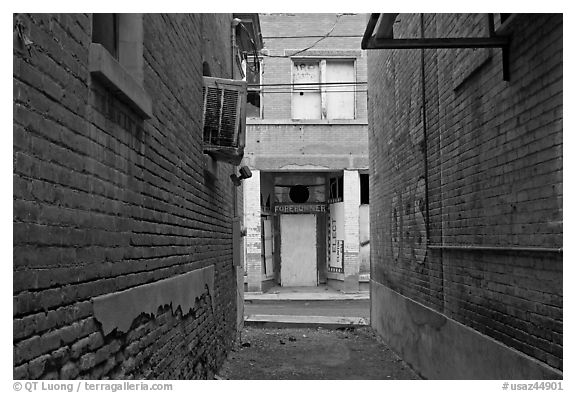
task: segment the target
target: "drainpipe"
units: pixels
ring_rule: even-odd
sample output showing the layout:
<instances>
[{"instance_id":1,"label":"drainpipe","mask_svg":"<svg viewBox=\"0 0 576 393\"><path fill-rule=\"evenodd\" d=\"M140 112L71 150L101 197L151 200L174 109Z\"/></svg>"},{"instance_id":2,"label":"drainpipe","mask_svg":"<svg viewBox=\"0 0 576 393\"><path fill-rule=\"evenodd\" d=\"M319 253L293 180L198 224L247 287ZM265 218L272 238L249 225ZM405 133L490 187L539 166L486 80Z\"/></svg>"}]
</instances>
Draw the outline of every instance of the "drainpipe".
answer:
<instances>
[{"instance_id":1,"label":"drainpipe","mask_svg":"<svg viewBox=\"0 0 576 393\"><path fill-rule=\"evenodd\" d=\"M234 71L236 60L235 56L237 48L236 37L235 30L236 32L236 27L240 22L241 24L241 19L237 18L233 18L231 25L231 40L232 44L231 59L231 74L230 78L234 80Z\"/></svg>"},{"instance_id":2,"label":"drainpipe","mask_svg":"<svg viewBox=\"0 0 576 393\"><path fill-rule=\"evenodd\" d=\"M425 193L426 225L427 243L430 242L429 219L429 207L428 166L428 154L427 143L428 139L427 130L426 103L425 74L425 56L424 49L421 49L421 80L422 108L423 136L422 149L424 156L424 165L425 187ZM421 38L424 38L424 14L420 14L420 22Z\"/></svg>"}]
</instances>

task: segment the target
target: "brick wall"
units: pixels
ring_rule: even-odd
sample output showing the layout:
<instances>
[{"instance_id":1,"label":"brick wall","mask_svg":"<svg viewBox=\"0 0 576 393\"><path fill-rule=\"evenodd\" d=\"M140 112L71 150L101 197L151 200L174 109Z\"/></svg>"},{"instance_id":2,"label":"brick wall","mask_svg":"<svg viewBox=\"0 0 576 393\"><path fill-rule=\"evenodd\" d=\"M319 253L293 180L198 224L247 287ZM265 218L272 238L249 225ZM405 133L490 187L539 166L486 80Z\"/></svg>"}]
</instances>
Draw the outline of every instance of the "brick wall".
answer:
<instances>
[{"instance_id":1,"label":"brick wall","mask_svg":"<svg viewBox=\"0 0 576 393\"><path fill-rule=\"evenodd\" d=\"M263 119L248 119L246 155L249 159L248 164L261 170L282 168L288 165L297 165L302 167L345 168L367 168L367 138L366 85L357 85L356 102L356 117L352 120L291 120L291 87L263 87L262 103L263 111ZM356 59L356 81L363 82L367 81L366 53L360 50L360 44L365 22L365 14L260 14L260 19L264 44L262 60L262 84L290 84L292 80L292 60L289 56L296 51L312 46L321 37L331 31L330 36L299 55L320 59L333 57Z\"/></svg>"},{"instance_id":2,"label":"brick wall","mask_svg":"<svg viewBox=\"0 0 576 393\"><path fill-rule=\"evenodd\" d=\"M232 238L233 190L228 177L234 168L219 162L216 177L204 172L206 159L201 150L201 105L202 60L209 62L213 76L230 77L230 14L144 15L144 87L152 99L153 117L145 122L88 74L88 50L91 39L91 14L15 14L13 20L32 42L30 54L20 43L18 35L14 34L13 226L14 378L209 378L222 362L235 336L236 310L236 275L232 262ZM205 291L188 311L161 304L153 315L140 314L127 332L116 331L104 336L100 321L94 316L93 298L152 283L164 283L179 275L214 265L214 291Z\"/></svg>"},{"instance_id":3,"label":"brick wall","mask_svg":"<svg viewBox=\"0 0 576 393\"><path fill-rule=\"evenodd\" d=\"M332 56L357 57L356 66L356 81L366 81L366 54L360 50L360 44L365 24L365 14L328 14L300 13L298 14L261 14L260 18L264 47L262 78L264 84L292 83L292 62L290 58L277 56L285 56L311 46L334 27L329 37L320 41L309 50L300 54L300 56L311 56L321 58L325 56ZM291 94L272 94L264 95L264 119L291 119ZM359 85L357 96L357 119L366 119L366 100L365 85Z\"/></svg>"},{"instance_id":4,"label":"brick wall","mask_svg":"<svg viewBox=\"0 0 576 393\"><path fill-rule=\"evenodd\" d=\"M502 55L499 49L446 49L422 50L374 50L369 53L369 110L372 279L398 292L556 369L562 369L562 254L552 251L562 246L562 15L520 15L511 24L510 82L502 79ZM484 20L478 15L437 14L424 16L424 34L428 37L486 36ZM420 16L400 14L394 27L397 37L420 37ZM433 245L478 246L493 247L489 250L440 249L426 246L427 242ZM550 249L546 251L517 251L520 247ZM425 77L422 84L422 63Z\"/></svg>"}]
</instances>

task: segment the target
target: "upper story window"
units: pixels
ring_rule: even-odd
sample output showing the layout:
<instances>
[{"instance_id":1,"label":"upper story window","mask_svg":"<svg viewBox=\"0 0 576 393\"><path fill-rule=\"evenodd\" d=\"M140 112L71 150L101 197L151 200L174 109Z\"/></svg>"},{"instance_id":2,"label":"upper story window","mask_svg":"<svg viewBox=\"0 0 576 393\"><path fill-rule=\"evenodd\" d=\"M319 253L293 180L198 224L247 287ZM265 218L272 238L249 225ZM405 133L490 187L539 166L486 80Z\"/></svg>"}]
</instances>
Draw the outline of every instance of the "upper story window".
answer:
<instances>
[{"instance_id":1,"label":"upper story window","mask_svg":"<svg viewBox=\"0 0 576 393\"><path fill-rule=\"evenodd\" d=\"M98 80L120 99L134 109L142 118L146 119L152 117L152 102L150 97L143 88L144 71L143 48L143 14L103 14L92 14L92 42L90 46L89 61L89 67L92 78Z\"/></svg>"},{"instance_id":2,"label":"upper story window","mask_svg":"<svg viewBox=\"0 0 576 393\"><path fill-rule=\"evenodd\" d=\"M292 101L292 119L355 119L355 59L294 59L292 66L292 80L293 84Z\"/></svg>"},{"instance_id":3,"label":"upper story window","mask_svg":"<svg viewBox=\"0 0 576 393\"><path fill-rule=\"evenodd\" d=\"M92 42L100 44L116 59L118 59L118 48L119 44L118 25L118 14L108 13L93 13L92 36Z\"/></svg>"},{"instance_id":4,"label":"upper story window","mask_svg":"<svg viewBox=\"0 0 576 393\"><path fill-rule=\"evenodd\" d=\"M262 64L260 60L249 56L246 62L244 62L245 68L246 81L248 85L247 88L247 95L246 118L261 118L263 112L262 103L262 90L261 85L262 75Z\"/></svg>"}]
</instances>

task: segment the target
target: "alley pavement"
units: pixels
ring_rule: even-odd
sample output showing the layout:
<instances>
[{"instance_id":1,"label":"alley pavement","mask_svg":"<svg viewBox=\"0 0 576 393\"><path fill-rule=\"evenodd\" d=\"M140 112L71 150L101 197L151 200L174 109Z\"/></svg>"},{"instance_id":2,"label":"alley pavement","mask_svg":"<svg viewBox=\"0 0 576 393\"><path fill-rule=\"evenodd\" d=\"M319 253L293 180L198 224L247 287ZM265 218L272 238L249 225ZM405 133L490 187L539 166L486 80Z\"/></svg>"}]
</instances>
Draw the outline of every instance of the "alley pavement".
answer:
<instances>
[{"instance_id":1,"label":"alley pavement","mask_svg":"<svg viewBox=\"0 0 576 393\"><path fill-rule=\"evenodd\" d=\"M241 336L241 341L230 354L217 375L216 379L249 380L281 380L288 379L311 380L385 380L404 379L408 380L421 379L410 367L389 348L378 339L370 327L341 327L336 329L312 328L264 328L245 326Z\"/></svg>"},{"instance_id":2,"label":"alley pavement","mask_svg":"<svg viewBox=\"0 0 576 393\"><path fill-rule=\"evenodd\" d=\"M315 380L366 380L421 379L416 373L384 343L377 336L369 325L370 305L368 292L345 293L326 287L283 288L279 287L273 288L266 293L245 293L245 326L241 334L241 338L217 374L216 379L253 380L282 380L286 379Z\"/></svg>"}]
</instances>

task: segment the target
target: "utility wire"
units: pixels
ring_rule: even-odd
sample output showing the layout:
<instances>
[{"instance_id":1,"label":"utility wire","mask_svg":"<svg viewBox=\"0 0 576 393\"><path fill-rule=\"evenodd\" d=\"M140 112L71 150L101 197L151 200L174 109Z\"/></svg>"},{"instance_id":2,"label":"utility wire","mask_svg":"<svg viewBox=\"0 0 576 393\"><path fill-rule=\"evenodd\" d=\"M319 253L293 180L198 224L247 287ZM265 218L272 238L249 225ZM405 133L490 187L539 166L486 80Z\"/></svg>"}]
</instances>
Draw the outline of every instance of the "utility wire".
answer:
<instances>
[{"instance_id":1,"label":"utility wire","mask_svg":"<svg viewBox=\"0 0 576 393\"><path fill-rule=\"evenodd\" d=\"M321 82L299 83L282 83L260 84L248 84L248 87L264 87L287 86L332 86L330 85L341 86L349 85L351 86L358 85L362 84L363 85L368 83L365 81L358 81L356 82Z\"/></svg>"},{"instance_id":2,"label":"utility wire","mask_svg":"<svg viewBox=\"0 0 576 393\"><path fill-rule=\"evenodd\" d=\"M339 21L339 18L345 14L337 14L336 16L336 20L334 24L328 32L323 36L311 45L301 50L294 53L289 56L285 56L269 55L263 54L261 55L265 57L278 58L286 58L295 56L312 48L318 44L320 42L325 39L329 37L332 32L335 28Z\"/></svg>"},{"instance_id":3,"label":"utility wire","mask_svg":"<svg viewBox=\"0 0 576 393\"><path fill-rule=\"evenodd\" d=\"M301 36L266 36L261 38L266 39L290 39L309 38L320 38L325 36L317 35L303 35ZM361 38L364 36L362 35L332 35L329 37L336 38Z\"/></svg>"},{"instance_id":4,"label":"utility wire","mask_svg":"<svg viewBox=\"0 0 576 393\"><path fill-rule=\"evenodd\" d=\"M300 91L284 90L286 91L278 90L262 90L258 91L259 93L268 94L295 94L307 92L320 92L319 90L309 89L309 91L305 91L299 90ZM327 93L365 93L369 91L367 90L328 90L324 92Z\"/></svg>"}]
</instances>

